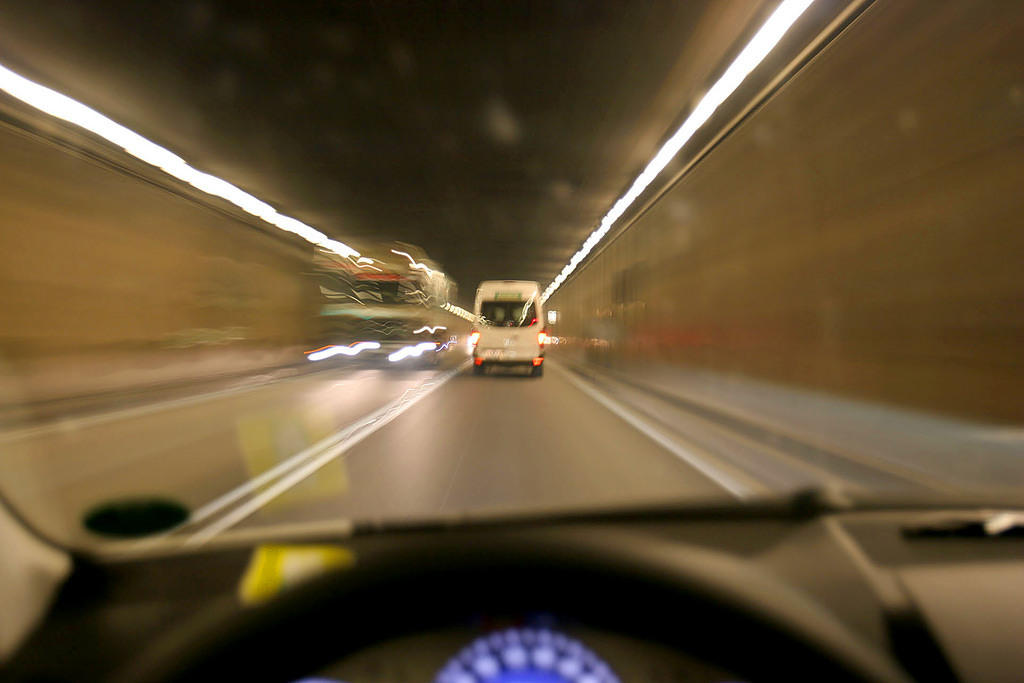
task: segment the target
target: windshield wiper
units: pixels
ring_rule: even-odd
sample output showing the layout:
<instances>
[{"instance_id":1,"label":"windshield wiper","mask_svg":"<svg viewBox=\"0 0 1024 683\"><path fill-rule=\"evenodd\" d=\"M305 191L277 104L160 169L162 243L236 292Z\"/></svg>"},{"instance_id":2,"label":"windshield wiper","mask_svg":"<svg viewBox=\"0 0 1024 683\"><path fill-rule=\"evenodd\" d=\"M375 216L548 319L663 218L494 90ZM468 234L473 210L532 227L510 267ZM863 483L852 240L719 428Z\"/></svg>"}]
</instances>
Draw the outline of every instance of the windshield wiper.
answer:
<instances>
[{"instance_id":1,"label":"windshield wiper","mask_svg":"<svg viewBox=\"0 0 1024 683\"><path fill-rule=\"evenodd\" d=\"M933 520L903 527L903 534L908 537L939 538L947 537L960 538L1017 538L1024 537L1024 513L1012 511L1000 511L998 512L988 512L979 517L966 518L962 515L943 519Z\"/></svg>"}]
</instances>

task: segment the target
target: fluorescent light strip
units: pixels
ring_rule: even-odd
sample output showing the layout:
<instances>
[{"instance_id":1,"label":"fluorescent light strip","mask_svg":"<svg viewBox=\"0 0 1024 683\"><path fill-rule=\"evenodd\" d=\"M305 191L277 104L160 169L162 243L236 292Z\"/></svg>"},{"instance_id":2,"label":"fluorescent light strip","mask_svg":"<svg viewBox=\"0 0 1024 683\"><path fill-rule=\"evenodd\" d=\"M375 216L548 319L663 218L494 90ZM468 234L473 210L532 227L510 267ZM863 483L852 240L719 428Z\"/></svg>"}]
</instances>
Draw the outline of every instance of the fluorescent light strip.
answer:
<instances>
[{"instance_id":1,"label":"fluorescent light strip","mask_svg":"<svg viewBox=\"0 0 1024 683\"><path fill-rule=\"evenodd\" d=\"M222 179L192 168L182 158L79 102L62 94L23 77L0 65L0 89L17 99L45 113L83 128L124 149L127 153L208 194L224 199L246 212L284 231L295 234L308 242L345 257L351 258L360 256L356 250L293 218L278 213L273 207Z\"/></svg>"},{"instance_id":2,"label":"fluorescent light strip","mask_svg":"<svg viewBox=\"0 0 1024 683\"><path fill-rule=\"evenodd\" d=\"M660 149L622 197L618 199L591 234L558 275L547 287L541 297L541 303L547 300L605 236L613 225L663 170L695 133L763 60L814 0L784 0L697 105L690 115Z\"/></svg>"}]
</instances>

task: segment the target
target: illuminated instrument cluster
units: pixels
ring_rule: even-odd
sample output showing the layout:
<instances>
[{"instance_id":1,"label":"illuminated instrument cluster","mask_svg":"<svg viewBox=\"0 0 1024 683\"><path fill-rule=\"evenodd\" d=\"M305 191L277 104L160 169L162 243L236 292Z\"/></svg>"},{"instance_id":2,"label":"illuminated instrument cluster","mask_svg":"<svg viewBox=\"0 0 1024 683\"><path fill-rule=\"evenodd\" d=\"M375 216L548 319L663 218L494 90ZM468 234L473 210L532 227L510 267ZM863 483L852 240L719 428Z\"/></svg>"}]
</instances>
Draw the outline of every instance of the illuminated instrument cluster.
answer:
<instances>
[{"instance_id":1,"label":"illuminated instrument cluster","mask_svg":"<svg viewBox=\"0 0 1024 683\"><path fill-rule=\"evenodd\" d=\"M618 683L619 679L607 664L580 642L555 631L535 628L512 628L483 636L473 641L452 658L436 676L435 683L475 683L485 681L489 683Z\"/></svg>"}]
</instances>

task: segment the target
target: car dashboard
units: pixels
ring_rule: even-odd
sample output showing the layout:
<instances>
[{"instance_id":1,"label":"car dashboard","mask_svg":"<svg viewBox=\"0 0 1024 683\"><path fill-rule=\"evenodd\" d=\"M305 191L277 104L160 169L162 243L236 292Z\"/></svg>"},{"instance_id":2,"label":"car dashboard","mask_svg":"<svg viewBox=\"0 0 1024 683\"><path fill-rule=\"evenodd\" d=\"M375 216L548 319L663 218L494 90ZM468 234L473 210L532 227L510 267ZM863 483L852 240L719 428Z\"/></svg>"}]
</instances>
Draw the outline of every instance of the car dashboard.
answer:
<instances>
[{"instance_id":1,"label":"car dashboard","mask_svg":"<svg viewBox=\"0 0 1024 683\"><path fill-rule=\"evenodd\" d=\"M306 683L322 682L374 681L380 683L410 683L427 681L441 683L511 682L564 683L616 683L620 681L669 681L718 682L739 680L721 670L697 659L657 644L558 620L550 615L529 615L512 624L507 620L494 620L482 617L473 624L400 638L367 648L300 680Z\"/></svg>"},{"instance_id":2,"label":"car dashboard","mask_svg":"<svg viewBox=\"0 0 1024 683\"><path fill-rule=\"evenodd\" d=\"M294 548L335 545L350 550L364 574L396 547L412 558L510 540L543 556L547 548L573 548L583 537L612 556L621 548L656 546L672 549L680 558L706 552L735 561L812 603L862 646L895 664L908 681L1017 681L1024 662L1018 636L1024 629L1019 597L1024 594L1024 537L1014 521L991 530L994 517L1019 519L1013 510L960 506L907 506L841 510L775 504L688 510L661 509L508 521L457 521L365 528L346 538L318 531L263 541ZM344 600L327 605L304 637L322 641L316 657L306 657L300 640L281 633L246 654L251 669L268 673L262 680L344 681L541 682L800 680L806 676L802 661L772 661L771 645L741 634L716 636L713 649L696 647L702 633L713 627L702 614L670 607L649 610L650 630L639 619L617 621L625 603L613 587L584 594L575 611L530 601L531 585L517 587L521 610L500 597L516 582L514 573L475 575L474 610L455 619L433 619L417 598L432 592L427 574L414 593L369 603L373 622L396 624L395 635L357 644L351 640L370 611L348 612ZM161 677L133 676L131 664L142 653L216 611L242 621L257 607L242 604L240 586L258 546L228 536L199 552L155 551L136 557L81 557L45 621L2 672L8 679L33 681L155 680ZM434 611L445 604L446 594L430 595ZM396 568L393 576L417 575L417 567Z\"/></svg>"}]
</instances>

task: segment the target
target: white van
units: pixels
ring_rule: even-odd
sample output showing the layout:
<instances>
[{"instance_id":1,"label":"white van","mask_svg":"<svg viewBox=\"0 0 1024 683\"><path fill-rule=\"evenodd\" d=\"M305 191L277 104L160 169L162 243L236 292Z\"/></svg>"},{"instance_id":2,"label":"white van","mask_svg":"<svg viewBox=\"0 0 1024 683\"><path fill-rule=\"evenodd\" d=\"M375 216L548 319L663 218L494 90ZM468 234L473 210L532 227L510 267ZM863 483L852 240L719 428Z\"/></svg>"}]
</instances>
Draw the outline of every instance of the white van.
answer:
<instances>
[{"instance_id":1,"label":"white van","mask_svg":"<svg viewBox=\"0 0 1024 683\"><path fill-rule=\"evenodd\" d=\"M543 307L540 301L540 288L537 282L510 280L481 281L476 293L475 304L476 327L469 338L473 348L474 374L483 374L488 366L521 366L530 368L533 376L542 377L545 347L548 338L544 323Z\"/></svg>"}]
</instances>

